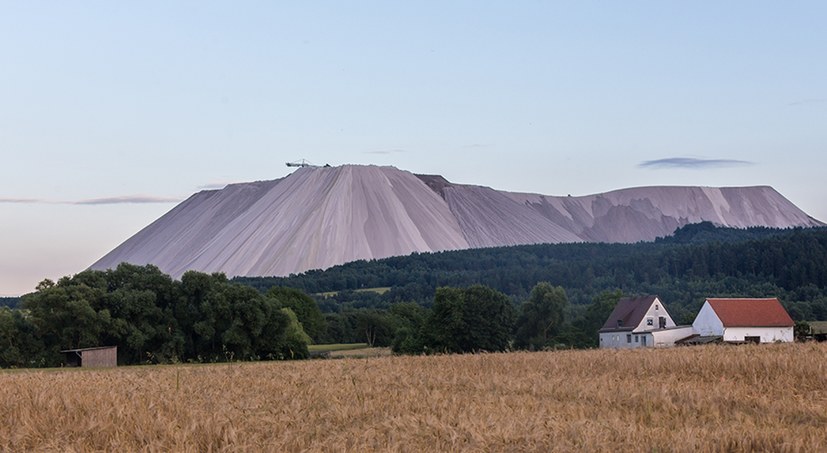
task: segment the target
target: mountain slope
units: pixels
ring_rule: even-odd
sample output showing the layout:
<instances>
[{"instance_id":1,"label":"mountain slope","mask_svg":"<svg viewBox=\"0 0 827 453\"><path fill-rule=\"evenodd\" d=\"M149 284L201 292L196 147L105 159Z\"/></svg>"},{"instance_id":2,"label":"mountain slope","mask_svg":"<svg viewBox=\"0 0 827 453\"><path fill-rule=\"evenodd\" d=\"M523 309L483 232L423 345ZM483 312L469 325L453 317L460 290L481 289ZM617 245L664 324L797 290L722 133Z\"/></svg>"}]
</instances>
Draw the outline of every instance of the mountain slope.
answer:
<instances>
[{"instance_id":1,"label":"mountain slope","mask_svg":"<svg viewBox=\"0 0 827 453\"><path fill-rule=\"evenodd\" d=\"M303 168L281 180L248 184L235 184L221 190L202 192L194 195L95 263L93 269L111 268L123 261L139 264L151 263L176 277L189 269L238 275L285 275L310 269L323 268L349 261L409 254L416 251L437 251L469 247L456 220L442 199L412 174L389 168L344 166L324 169Z\"/></svg>"},{"instance_id":2,"label":"mountain slope","mask_svg":"<svg viewBox=\"0 0 827 453\"><path fill-rule=\"evenodd\" d=\"M486 187L452 184L440 176L416 175L390 167L348 165L328 168L302 168L280 180L230 185L221 190L198 192L92 265L93 270L111 268L124 261L136 264L153 264L177 278L189 269L211 272L223 272L230 276L286 275L362 259L370 259L424 252L519 244L573 242L635 242L667 235L680 226L707 220L723 226L745 227L754 226L787 227L820 225L770 187L726 188L670 187L634 188L581 197L558 197L497 191Z\"/></svg>"}]
</instances>

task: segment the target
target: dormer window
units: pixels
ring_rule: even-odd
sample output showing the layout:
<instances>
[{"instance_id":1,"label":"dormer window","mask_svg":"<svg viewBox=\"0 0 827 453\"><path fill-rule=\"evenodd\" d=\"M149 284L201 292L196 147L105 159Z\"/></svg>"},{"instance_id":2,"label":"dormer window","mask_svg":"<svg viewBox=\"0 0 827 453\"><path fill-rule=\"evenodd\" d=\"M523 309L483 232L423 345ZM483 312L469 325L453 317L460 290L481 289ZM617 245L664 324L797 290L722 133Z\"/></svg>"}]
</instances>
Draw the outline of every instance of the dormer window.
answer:
<instances>
[{"instance_id":1,"label":"dormer window","mask_svg":"<svg viewBox=\"0 0 827 453\"><path fill-rule=\"evenodd\" d=\"M623 320L619 319L617 321L617 327L622 327L622 321Z\"/></svg>"}]
</instances>

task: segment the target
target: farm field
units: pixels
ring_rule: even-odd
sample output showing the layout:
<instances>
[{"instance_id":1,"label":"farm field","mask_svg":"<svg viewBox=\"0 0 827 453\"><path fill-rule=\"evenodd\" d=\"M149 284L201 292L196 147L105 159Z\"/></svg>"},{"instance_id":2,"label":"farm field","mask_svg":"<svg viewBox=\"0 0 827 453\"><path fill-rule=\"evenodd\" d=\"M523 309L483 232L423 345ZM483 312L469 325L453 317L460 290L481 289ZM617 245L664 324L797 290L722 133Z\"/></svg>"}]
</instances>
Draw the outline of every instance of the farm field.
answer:
<instances>
[{"instance_id":1,"label":"farm field","mask_svg":"<svg viewBox=\"0 0 827 453\"><path fill-rule=\"evenodd\" d=\"M827 451L827 343L777 345L713 346L659 350L602 351L598 350L417 357L389 357L330 360L132 367L97 370L42 370L0 371L0 450L52 451L386 451Z\"/></svg>"},{"instance_id":2,"label":"farm field","mask_svg":"<svg viewBox=\"0 0 827 453\"><path fill-rule=\"evenodd\" d=\"M386 293L390 291L391 287L377 287L375 288L365 288L353 290L354 292L359 293L370 292L375 293L381 295ZM316 295L327 297L333 297L339 294L340 291L329 291L327 292L317 293Z\"/></svg>"},{"instance_id":3,"label":"farm field","mask_svg":"<svg viewBox=\"0 0 827 453\"><path fill-rule=\"evenodd\" d=\"M349 344L329 344L309 345L308 348L313 358L314 354L318 357L327 358L343 358L347 357L356 358L379 357L392 355L391 349L387 347L371 347L366 343L351 343Z\"/></svg>"}]
</instances>

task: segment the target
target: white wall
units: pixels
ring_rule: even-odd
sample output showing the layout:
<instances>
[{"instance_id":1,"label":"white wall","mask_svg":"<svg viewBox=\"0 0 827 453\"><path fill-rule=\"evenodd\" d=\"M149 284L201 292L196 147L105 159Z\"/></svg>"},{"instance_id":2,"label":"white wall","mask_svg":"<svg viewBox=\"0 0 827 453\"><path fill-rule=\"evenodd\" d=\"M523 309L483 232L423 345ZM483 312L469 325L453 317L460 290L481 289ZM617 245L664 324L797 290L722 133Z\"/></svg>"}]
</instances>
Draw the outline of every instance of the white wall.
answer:
<instances>
[{"instance_id":1,"label":"white wall","mask_svg":"<svg viewBox=\"0 0 827 453\"><path fill-rule=\"evenodd\" d=\"M619 332L607 332L599 334L600 348L631 349L645 347L652 347L654 344L651 333L639 333L635 334L630 331L623 331ZM628 341L627 335L631 335L631 342ZM646 337L645 344L643 337Z\"/></svg>"},{"instance_id":2,"label":"white wall","mask_svg":"<svg viewBox=\"0 0 827 453\"><path fill-rule=\"evenodd\" d=\"M760 343L789 342L793 342L794 338L793 327L729 327L724 330L723 337L723 341L735 341L739 342L744 341L745 336L760 336Z\"/></svg>"},{"instance_id":3,"label":"white wall","mask_svg":"<svg viewBox=\"0 0 827 453\"><path fill-rule=\"evenodd\" d=\"M692 326L696 334L703 336L723 336L724 332L723 324L708 302L704 302L704 304L693 322Z\"/></svg>"},{"instance_id":4,"label":"white wall","mask_svg":"<svg viewBox=\"0 0 827 453\"><path fill-rule=\"evenodd\" d=\"M665 330L656 331L649 334L653 337L654 347L669 347L674 346L676 341L693 335L694 331L693 326L686 326Z\"/></svg>"},{"instance_id":5,"label":"white wall","mask_svg":"<svg viewBox=\"0 0 827 453\"><path fill-rule=\"evenodd\" d=\"M654 303L649 308L638 326L635 327L634 331L650 331L659 329L659 322L658 318L662 316L666 318L666 328L675 327L676 325L673 320L664 307L661 301L656 297ZM653 323L651 326L647 325L647 318L652 319Z\"/></svg>"}]
</instances>

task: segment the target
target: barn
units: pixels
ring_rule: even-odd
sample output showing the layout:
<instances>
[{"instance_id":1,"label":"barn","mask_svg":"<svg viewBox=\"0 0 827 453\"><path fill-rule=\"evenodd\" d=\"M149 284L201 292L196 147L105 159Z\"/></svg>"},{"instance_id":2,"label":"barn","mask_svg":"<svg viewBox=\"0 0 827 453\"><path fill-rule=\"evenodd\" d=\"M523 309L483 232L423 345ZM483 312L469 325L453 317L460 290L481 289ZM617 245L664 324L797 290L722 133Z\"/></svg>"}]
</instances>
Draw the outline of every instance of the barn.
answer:
<instances>
[{"instance_id":1,"label":"barn","mask_svg":"<svg viewBox=\"0 0 827 453\"><path fill-rule=\"evenodd\" d=\"M106 346L102 347L97 347L77 349L70 349L60 351L64 354L65 366L70 367L113 367L117 366L117 346Z\"/></svg>"},{"instance_id":2,"label":"barn","mask_svg":"<svg viewBox=\"0 0 827 453\"><path fill-rule=\"evenodd\" d=\"M757 343L788 342L794 342L794 322L780 303L777 298L748 299L744 298L711 298L706 300L693 323L693 329L697 335L704 337L721 337L723 342L734 343L752 342Z\"/></svg>"}]
</instances>

